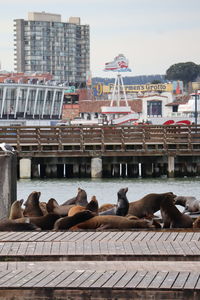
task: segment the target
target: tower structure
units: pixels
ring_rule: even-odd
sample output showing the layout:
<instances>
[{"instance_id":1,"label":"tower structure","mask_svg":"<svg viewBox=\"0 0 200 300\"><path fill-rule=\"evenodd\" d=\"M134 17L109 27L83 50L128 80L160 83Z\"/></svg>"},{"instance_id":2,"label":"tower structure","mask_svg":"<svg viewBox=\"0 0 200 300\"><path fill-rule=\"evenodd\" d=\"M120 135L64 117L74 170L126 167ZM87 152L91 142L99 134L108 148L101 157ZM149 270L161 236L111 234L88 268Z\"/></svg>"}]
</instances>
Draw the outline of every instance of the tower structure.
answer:
<instances>
[{"instance_id":1,"label":"tower structure","mask_svg":"<svg viewBox=\"0 0 200 300\"><path fill-rule=\"evenodd\" d=\"M27 20L21 19L14 20L15 50L14 57L15 61L14 65L17 72L38 72L43 73L47 72L53 75L55 80L61 82L65 81L74 84L78 84L85 83L87 79L87 75L90 69L90 32L89 25L81 25L79 17L70 17L68 22L61 22L61 15L42 12L30 12Z\"/></svg>"}]
</instances>

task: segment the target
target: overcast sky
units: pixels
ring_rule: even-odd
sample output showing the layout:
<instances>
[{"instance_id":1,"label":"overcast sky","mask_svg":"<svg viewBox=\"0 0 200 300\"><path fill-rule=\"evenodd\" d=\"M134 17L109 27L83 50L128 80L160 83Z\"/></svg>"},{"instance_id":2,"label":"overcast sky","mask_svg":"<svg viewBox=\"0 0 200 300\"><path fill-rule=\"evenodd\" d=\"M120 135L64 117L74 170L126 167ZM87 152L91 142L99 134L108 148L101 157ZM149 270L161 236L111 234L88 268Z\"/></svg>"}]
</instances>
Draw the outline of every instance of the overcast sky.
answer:
<instances>
[{"instance_id":1,"label":"overcast sky","mask_svg":"<svg viewBox=\"0 0 200 300\"><path fill-rule=\"evenodd\" d=\"M10 71L14 69L13 43L13 19L27 19L27 14L34 11L39 12L44 11L50 13L54 13L61 14L63 22L66 22L70 16L76 16L81 18L81 24L90 24L90 30L91 71L93 76L101 76L108 77L108 73L103 72L105 63L111 61L120 53L124 54L129 60L129 65L132 70L132 73L126 73L127 76L159 74L164 74L171 65L175 63L191 61L200 65L200 0L92 0L34 0L30 1L26 0L0 0L1 7L0 12L0 60L2 69ZM112 71L110 76L113 76Z\"/></svg>"}]
</instances>

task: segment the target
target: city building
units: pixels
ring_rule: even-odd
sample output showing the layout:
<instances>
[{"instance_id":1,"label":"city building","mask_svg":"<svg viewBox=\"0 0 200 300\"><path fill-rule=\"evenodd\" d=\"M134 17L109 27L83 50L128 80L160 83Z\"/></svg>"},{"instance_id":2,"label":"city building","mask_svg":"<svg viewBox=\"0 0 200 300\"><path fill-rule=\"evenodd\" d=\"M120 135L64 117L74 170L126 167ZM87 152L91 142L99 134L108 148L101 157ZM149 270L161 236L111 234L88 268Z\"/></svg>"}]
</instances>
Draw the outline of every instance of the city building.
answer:
<instances>
[{"instance_id":1,"label":"city building","mask_svg":"<svg viewBox=\"0 0 200 300\"><path fill-rule=\"evenodd\" d=\"M61 15L42 12L29 12L27 20L21 19L14 20L14 32L15 39L14 66L16 72L34 72L49 73L53 75L53 79L59 82L66 82L70 85L74 85L78 86L85 85L88 79L90 72L90 34L89 25L81 25L80 18L76 17L70 17L68 22L61 22Z\"/></svg>"}]
</instances>

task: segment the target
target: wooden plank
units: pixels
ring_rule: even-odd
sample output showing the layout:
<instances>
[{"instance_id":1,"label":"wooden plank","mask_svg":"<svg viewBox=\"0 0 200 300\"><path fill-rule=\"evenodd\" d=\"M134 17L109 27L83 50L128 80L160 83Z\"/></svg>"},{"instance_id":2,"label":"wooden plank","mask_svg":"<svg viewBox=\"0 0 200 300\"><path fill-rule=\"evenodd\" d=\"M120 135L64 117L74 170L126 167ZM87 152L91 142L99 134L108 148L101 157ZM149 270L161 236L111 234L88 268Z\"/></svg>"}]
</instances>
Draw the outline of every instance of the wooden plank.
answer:
<instances>
[{"instance_id":1,"label":"wooden plank","mask_svg":"<svg viewBox=\"0 0 200 300\"><path fill-rule=\"evenodd\" d=\"M52 242L45 242L44 240L43 248L42 249L42 253L40 254L47 256L45 255L50 255L51 254Z\"/></svg>"},{"instance_id":2,"label":"wooden plank","mask_svg":"<svg viewBox=\"0 0 200 300\"><path fill-rule=\"evenodd\" d=\"M170 232L170 235L168 236L166 241L169 242L171 242L175 240L178 235L178 232Z\"/></svg>"},{"instance_id":3,"label":"wooden plank","mask_svg":"<svg viewBox=\"0 0 200 300\"><path fill-rule=\"evenodd\" d=\"M53 287L53 288L57 286L57 284L61 283L64 280L72 274L73 272L72 270L68 271L64 270L66 271L62 271L59 276L55 276L52 280L47 283L45 283L45 287Z\"/></svg>"},{"instance_id":4,"label":"wooden plank","mask_svg":"<svg viewBox=\"0 0 200 300\"><path fill-rule=\"evenodd\" d=\"M117 271L107 271L103 273L101 277L94 282L90 287L95 288L99 288L103 286L115 273Z\"/></svg>"},{"instance_id":5,"label":"wooden plank","mask_svg":"<svg viewBox=\"0 0 200 300\"><path fill-rule=\"evenodd\" d=\"M153 279L151 283L149 284L148 288L151 289L158 289L161 285L162 283L165 279L168 274L168 271L159 271Z\"/></svg>"},{"instance_id":6,"label":"wooden plank","mask_svg":"<svg viewBox=\"0 0 200 300\"><path fill-rule=\"evenodd\" d=\"M195 272L190 272L189 277L188 277L186 282L184 286L184 289L193 289L195 288L200 276L200 273L198 272L199 273Z\"/></svg>"},{"instance_id":7,"label":"wooden plank","mask_svg":"<svg viewBox=\"0 0 200 300\"><path fill-rule=\"evenodd\" d=\"M175 281L171 288L174 289L182 289L184 286L186 282L189 275L189 272L180 272L178 275L178 276Z\"/></svg>"},{"instance_id":8,"label":"wooden plank","mask_svg":"<svg viewBox=\"0 0 200 300\"><path fill-rule=\"evenodd\" d=\"M42 280L48 276L51 271L48 270L44 270L41 272L36 276L31 279L27 282L23 284L23 287L31 287L31 288L37 284L37 283L39 284Z\"/></svg>"},{"instance_id":9,"label":"wooden plank","mask_svg":"<svg viewBox=\"0 0 200 300\"><path fill-rule=\"evenodd\" d=\"M93 275L95 271L93 270L87 270L85 271L76 279L69 284L68 283L68 288L73 287L73 288L77 288L81 287L82 284L85 283L87 284L88 279Z\"/></svg>"},{"instance_id":10,"label":"wooden plank","mask_svg":"<svg viewBox=\"0 0 200 300\"><path fill-rule=\"evenodd\" d=\"M91 276L86 280L88 281L84 281L81 285L81 288L90 288L103 274L103 272L97 271L96 271L91 275L93 276Z\"/></svg>"},{"instance_id":11,"label":"wooden plank","mask_svg":"<svg viewBox=\"0 0 200 300\"><path fill-rule=\"evenodd\" d=\"M106 281L102 286L104 288L111 288L115 286L121 279L126 273L126 271L124 270L120 270L118 271L117 271L113 274L111 278Z\"/></svg>"},{"instance_id":12,"label":"wooden plank","mask_svg":"<svg viewBox=\"0 0 200 300\"><path fill-rule=\"evenodd\" d=\"M171 288L175 281L179 273L179 272L174 271L170 271L167 275L160 287L162 289L171 289Z\"/></svg>"},{"instance_id":13,"label":"wooden plank","mask_svg":"<svg viewBox=\"0 0 200 300\"><path fill-rule=\"evenodd\" d=\"M145 276L140 282L137 286L137 288L143 289L147 289L148 287L156 276L158 272L156 271L149 271Z\"/></svg>"},{"instance_id":14,"label":"wooden plank","mask_svg":"<svg viewBox=\"0 0 200 300\"><path fill-rule=\"evenodd\" d=\"M182 241L184 242L188 242L191 241L192 238L194 234L193 232L187 232L187 234L185 236Z\"/></svg>"},{"instance_id":15,"label":"wooden plank","mask_svg":"<svg viewBox=\"0 0 200 300\"><path fill-rule=\"evenodd\" d=\"M163 232L163 233L158 240L159 241L166 241L170 234L170 232Z\"/></svg>"},{"instance_id":16,"label":"wooden plank","mask_svg":"<svg viewBox=\"0 0 200 300\"><path fill-rule=\"evenodd\" d=\"M5 283L6 283L12 279L13 277L16 278L16 276L22 272L22 270L15 270L8 272L9 271L1 272L3 273L2 276L3 274L5 275L1 277L0 280L0 286L4 284Z\"/></svg>"},{"instance_id":17,"label":"wooden plank","mask_svg":"<svg viewBox=\"0 0 200 300\"><path fill-rule=\"evenodd\" d=\"M82 275L84 271L82 270L75 270L75 272L74 270L72 274L71 274L61 282L56 285L58 287L66 287L74 281L80 276L81 276L81 273Z\"/></svg>"},{"instance_id":18,"label":"wooden plank","mask_svg":"<svg viewBox=\"0 0 200 300\"><path fill-rule=\"evenodd\" d=\"M36 246L34 250L34 253L33 254L37 256L37 255L41 255L44 244L44 242L38 242L37 241Z\"/></svg>"},{"instance_id":19,"label":"wooden plank","mask_svg":"<svg viewBox=\"0 0 200 300\"><path fill-rule=\"evenodd\" d=\"M141 270L143 271L138 271L132 279L126 284L126 288L136 288L137 286L143 279L146 276L147 272L148 271Z\"/></svg>"},{"instance_id":20,"label":"wooden plank","mask_svg":"<svg viewBox=\"0 0 200 300\"><path fill-rule=\"evenodd\" d=\"M29 274L31 273L31 270L20 270L19 269L20 273L13 275L15 276L11 278L3 283L1 283L1 288L4 287L10 287L15 286L17 282L24 278Z\"/></svg>"},{"instance_id":21,"label":"wooden plank","mask_svg":"<svg viewBox=\"0 0 200 300\"><path fill-rule=\"evenodd\" d=\"M12 244L8 253L8 255L11 255L14 256L12 255L16 256L21 243L19 242L16 242L12 243Z\"/></svg>"},{"instance_id":22,"label":"wooden plank","mask_svg":"<svg viewBox=\"0 0 200 300\"><path fill-rule=\"evenodd\" d=\"M37 244L36 242L29 242L27 247L25 255L29 255L29 256L34 254L35 249Z\"/></svg>"},{"instance_id":23,"label":"wooden plank","mask_svg":"<svg viewBox=\"0 0 200 300\"><path fill-rule=\"evenodd\" d=\"M52 242L51 253L49 254L53 255L57 255L57 257L60 253L60 248L61 242Z\"/></svg>"},{"instance_id":24,"label":"wooden plank","mask_svg":"<svg viewBox=\"0 0 200 300\"><path fill-rule=\"evenodd\" d=\"M7 242L6 244L5 242L1 250L0 254L1 256L4 255L4 256L8 254L10 250L10 249L12 246L12 242Z\"/></svg>"},{"instance_id":25,"label":"wooden plank","mask_svg":"<svg viewBox=\"0 0 200 300\"><path fill-rule=\"evenodd\" d=\"M63 271L61 270L56 270L54 271L49 271L51 272L47 273L47 276L43 278L43 279L38 282L34 284L34 287L46 287L46 285L49 285L47 284L52 282L52 280L53 280L60 276L61 275Z\"/></svg>"},{"instance_id":26,"label":"wooden plank","mask_svg":"<svg viewBox=\"0 0 200 300\"><path fill-rule=\"evenodd\" d=\"M123 244L126 256L127 255L131 255L135 252L133 251L132 244L129 242L125 241L124 243L123 241Z\"/></svg>"}]
</instances>

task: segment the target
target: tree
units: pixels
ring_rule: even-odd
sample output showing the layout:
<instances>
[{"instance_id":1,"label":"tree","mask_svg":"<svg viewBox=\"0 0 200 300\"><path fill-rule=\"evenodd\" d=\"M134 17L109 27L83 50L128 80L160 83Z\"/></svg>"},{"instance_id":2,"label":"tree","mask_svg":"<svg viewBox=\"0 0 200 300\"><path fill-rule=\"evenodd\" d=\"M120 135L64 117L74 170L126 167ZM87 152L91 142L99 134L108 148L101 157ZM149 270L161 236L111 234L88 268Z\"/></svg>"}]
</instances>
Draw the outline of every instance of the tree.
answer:
<instances>
[{"instance_id":1,"label":"tree","mask_svg":"<svg viewBox=\"0 0 200 300\"><path fill-rule=\"evenodd\" d=\"M194 81L197 77L199 74L200 69L198 65L192 62L187 62L185 63L178 63L171 66L166 72L166 78L169 80L180 80L184 82L184 84L186 84L191 81Z\"/></svg>"}]
</instances>

